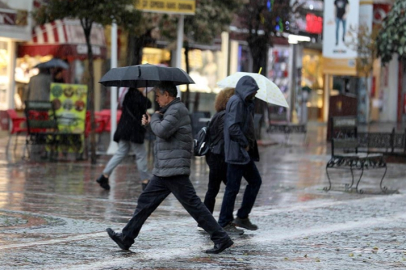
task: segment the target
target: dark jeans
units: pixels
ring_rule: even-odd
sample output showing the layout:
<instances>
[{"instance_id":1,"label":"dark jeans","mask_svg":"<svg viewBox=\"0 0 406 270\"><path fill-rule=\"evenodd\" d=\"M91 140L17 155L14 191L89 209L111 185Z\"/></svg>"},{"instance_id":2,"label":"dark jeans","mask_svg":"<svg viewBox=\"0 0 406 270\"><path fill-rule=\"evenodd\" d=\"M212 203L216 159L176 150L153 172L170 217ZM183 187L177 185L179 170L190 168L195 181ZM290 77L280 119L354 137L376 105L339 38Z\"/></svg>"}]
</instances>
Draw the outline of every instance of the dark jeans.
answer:
<instances>
[{"instance_id":1,"label":"dark jeans","mask_svg":"<svg viewBox=\"0 0 406 270\"><path fill-rule=\"evenodd\" d=\"M161 177L153 176L146 188L141 194L138 200L138 203L132 218L123 229L122 232L126 242L130 244L134 243L134 239L138 236L142 226L147 219L167 196L172 193L188 212L206 232L210 234L211 240L215 243L221 243L230 237L227 234L217 222L196 194L195 190L188 176Z\"/></svg>"},{"instance_id":2,"label":"dark jeans","mask_svg":"<svg viewBox=\"0 0 406 270\"><path fill-rule=\"evenodd\" d=\"M345 40L346 26L346 19L344 19L336 18L336 33L335 31L336 39L336 43L338 43L339 39L339 26L340 28L339 24L342 23L343 29L342 34L343 32L342 37L343 42Z\"/></svg>"},{"instance_id":3,"label":"dark jeans","mask_svg":"<svg viewBox=\"0 0 406 270\"><path fill-rule=\"evenodd\" d=\"M209 152L206 156L206 161L210 169L209 176L208 189L205 196L204 203L210 212L213 213L216 200L216 197L219 192L222 181L226 185L227 177L227 163L225 163L223 155L214 154Z\"/></svg>"},{"instance_id":4,"label":"dark jeans","mask_svg":"<svg viewBox=\"0 0 406 270\"><path fill-rule=\"evenodd\" d=\"M237 213L237 217L244 219L248 217L252 209L254 204L262 182L261 177L255 164L252 160L247 164L243 165L228 164L227 173L227 183L223 199L219 220L219 224L223 227L234 220L233 216L234 206L237 194L239 193L242 177L244 177L248 183L245 190L241 206Z\"/></svg>"}]
</instances>

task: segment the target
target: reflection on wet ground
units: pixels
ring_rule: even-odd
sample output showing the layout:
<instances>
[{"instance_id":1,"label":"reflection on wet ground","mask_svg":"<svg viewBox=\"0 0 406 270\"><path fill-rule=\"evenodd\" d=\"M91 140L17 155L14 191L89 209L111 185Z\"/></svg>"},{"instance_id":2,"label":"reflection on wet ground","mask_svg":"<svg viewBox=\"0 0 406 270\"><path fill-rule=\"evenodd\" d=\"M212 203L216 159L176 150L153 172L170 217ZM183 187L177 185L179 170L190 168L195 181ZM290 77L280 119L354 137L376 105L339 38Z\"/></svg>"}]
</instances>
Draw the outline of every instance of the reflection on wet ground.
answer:
<instances>
[{"instance_id":1,"label":"reflection on wet ground","mask_svg":"<svg viewBox=\"0 0 406 270\"><path fill-rule=\"evenodd\" d=\"M21 160L21 151L6 154L5 150L0 150L0 262L7 269L54 269L62 266L67 269L273 269L361 269L366 261L370 264L368 269L379 269L379 265L403 267L401 249L406 241L400 233L406 217L402 208L406 201L401 191L405 188L404 173L406 166L402 164L389 164L387 177L389 185L401 193L397 195L379 195L350 193L337 190L326 193L322 189L327 183L324 166L329 158L330 147L325 141L325 125L309 125L305 141L302 134L291 134L288 145L284 145L284 136L264 134L263 140L272 140L280 143L260 148L261 161L257 165L264 181L251 217L260 226L260 230L246 233L243 237L236 238L234 247L220 256L207 256L201 251L213 245L207 235L196 230L196 223L171 194L152 215L145 225L131 252L121 252L107 237L104 229L110 226L118 231L133 213L141 188L133 157L128 157L119 165L110 178L111 190L107 192L101 189L95 181L110 157L100 156L96 165L91 165L89 161L55 162ZM207 189L208 169L203 158L193 158L193 166L190 178L199 196L203 198ZM379 180L375 174L365 175L364 188L376 188ZM214 216L218 217L224 186L218 196ZM375 245L389 251L373 253ZM343 172L337 174L338 179L350 177ZM5 145L7 138L0 138L0 145ZM403 243L397 248L393 247L395 243ZM236 205L241 203L240 193ZM360 242L350 242L359 238Z\"/></svg>"}]
</instances>

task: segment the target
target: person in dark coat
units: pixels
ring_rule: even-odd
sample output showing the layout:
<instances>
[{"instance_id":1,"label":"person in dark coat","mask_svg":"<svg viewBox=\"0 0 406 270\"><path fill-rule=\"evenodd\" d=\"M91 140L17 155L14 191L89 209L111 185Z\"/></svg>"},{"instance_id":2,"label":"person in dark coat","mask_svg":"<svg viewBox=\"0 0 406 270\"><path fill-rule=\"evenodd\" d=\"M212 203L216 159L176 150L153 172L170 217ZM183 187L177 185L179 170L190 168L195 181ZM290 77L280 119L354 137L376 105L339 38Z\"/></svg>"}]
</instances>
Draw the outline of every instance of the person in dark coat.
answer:
<instances>
[{"instance_id":1,"label":"person in dark coat","mask_svg":"<svg viewBox=\"0 0 406 270\"><path fill-rule=\"evenodd\" d=\"M206 155L206 162L210 169L209 176L208 189L205 196L204 203L210 212L213 213L216 199L218 193L222 182L226 184L227 163L225 163L224 150L224 120L226 105L229 99L234 94L235 88L225 88L219 92L217 96L216 95L215 106L216 112L212 118L209 125L210 151Z\"/></svg>"},{"instance_id":2,"label":"person in dark coat","mask_svg":"<svg viewBox=\"0 0 406 270\"><path fill-rule=\"evenodd\" d=\"M204 199L204 203L210 212L213 213L217 196L222 182L226 185L227 179L227 163L225 162L224 149L224 120L226 105L230 97L234 95L235 89L233 88L225 88L218 93L215 100L215 105L216 112L212 118L209 125L210 149L206 155L206 162L210 168L209 175L208 189ZM230 223L223 228L229 233L243 234L243 230L236 229L234 225Z\"/></svg>"},{"instance_id":3,"label":"person in dark coat","mask_svg":"<svg viewBox=\"0 0 406 270\"><path fill-rule=\"evenodd\" d=\"M36 75L31 77L29 82L28 85L28 100L33 101L50 101L50 88L52 81L52 77L50 73L48 68L39 68L39 73Z\"/></svg>"},{"instance_id":4,"label":"person in dark coat","mask_svg":"<svg viewBox=\"0 0 406 270\"><path fill-rule=\"evenodd\" d=\"M137 206L132 217L123 229L121 233L114 232L111 228L107 228L106 230L111 239L123 250L127 250L131 247L139 233L144 223L148 218L168 195L172 193L187 211L210 236L215 248L206 250L206 253L216 254L221 252L233 245L233 242L228 235L217 222L209 211L197 195L193 186L189 178L193 145L191 121L189 116L189 111L177 96L177 88L172 82L162 82L155 87L156 100L162 108L151 116L143 116L142 123L149 126L152 131L156 136L156 142L154 148L155 157L154 162L153 176L143 192L139 195Z\"/></svg>"},{"instance_id":5,"label":"person in dark coat","mask_svg":"<svg viewBox=\"0 0 406 270\"><path fill-rule=\"evenodd\" d=\"M141 124L142 115L146 112L147 108L151 108L151 101L142 94L142 89L139 90L135 88L129 88L123 102L122 110L122 114L113 137L114 141L118 143L118 148L114 156L110 159L99 178L96 180L102 188L109 190L110 188L108 178L116 166L126 157L130 150L134 150L137 167L142 183L147 183L152 176L152 174L148 171L147 162L147 152L144 144L144 140L146 129Z\"/></svg>"},{"instance_id":6,"label":"person in dark coat","mask_svg":"<svg viewBox=\"0 0 406 270\"><path fill-rule=\"evenodd\" d=\"M226 88L221 90L216 97L215 104L216 112L212 118L209 125L210 146L210 150L206 155L206 162L210 168L209 175L208 189L204 199L204 203L210 212L213 213L217 196L222 182L225 184L227 183L227 163L225 162L224 145L224 121L226 105L231 96L233 96L235 92L235 88ZM241 235L245 232L236 228L234 224L230 223L222 228L229 234L237 234Z\"/></svg>"},{"instance_id":7,"label":"person in dark coat","mask_svg":"<svg viewBox=\"0 0 406 270\"><path fill-rule=\"evenodd\" d=\"M219 223L222 227L232 224L250 230L255 230L259 228L250 222L249 216L254 204L262 182L260 175L254 161L259 161L259 154L255 134L254 123L253 119L254 113L254 98L259 88L254 79L250 76L243 76L238 82L236 88L235 93L229 100L227 104L224 123L224 136L225 158L227 165L227 183L220 212ZM236 197L239 192L242 178L243 176L248 183L245 190L242 203L240 208L237 212L237 216L234 220L233 214Z\"/></svg>"}]
</instances>

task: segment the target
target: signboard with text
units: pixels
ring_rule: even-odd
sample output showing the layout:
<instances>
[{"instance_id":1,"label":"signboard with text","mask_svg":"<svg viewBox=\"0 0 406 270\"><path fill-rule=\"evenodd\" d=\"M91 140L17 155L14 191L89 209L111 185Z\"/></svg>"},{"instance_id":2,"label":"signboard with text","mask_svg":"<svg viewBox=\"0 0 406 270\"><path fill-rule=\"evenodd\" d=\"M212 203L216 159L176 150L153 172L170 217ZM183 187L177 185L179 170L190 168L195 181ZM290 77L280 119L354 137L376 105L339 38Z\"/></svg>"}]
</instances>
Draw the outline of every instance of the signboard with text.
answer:
<instances>
[{"instance_id":1,"label":"signboard with text","mask_svg":"<svg viewBox=\"0 0 406 270\"><path fill-rule=\"evenodd\" d=\"M195 0L135 0L135 8L139 10L153 12L171 13L175 14L194 15L195 13Z\"/></svg>"}]
</instances>

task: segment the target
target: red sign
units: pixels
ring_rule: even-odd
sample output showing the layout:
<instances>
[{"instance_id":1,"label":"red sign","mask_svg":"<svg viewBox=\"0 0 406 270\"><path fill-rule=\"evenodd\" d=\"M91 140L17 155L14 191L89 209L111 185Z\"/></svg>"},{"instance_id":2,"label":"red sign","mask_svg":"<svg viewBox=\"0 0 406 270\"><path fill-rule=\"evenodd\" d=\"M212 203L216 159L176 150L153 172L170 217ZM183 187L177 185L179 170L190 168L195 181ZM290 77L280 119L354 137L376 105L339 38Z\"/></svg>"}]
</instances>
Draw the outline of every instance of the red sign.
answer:
<instances>
[{"instance_id":1,"label":"red sign","mask_svg":"<svg viewBox=\"0 0 406 270\"><path fill-rule=\"evenodd\" d=\"M373 4L373 24L376 26L380 26L382 23L383 19L384 19L391 8L391 5L387 4Z\"/></svg>"},{"instance_id":2,"label":"red sign","mask_svg":"<svg viewBox=\"0 0 406 270\"><path fill-rule=\"evenodd\" d=\"M323 18L310 13L306 15L306 32L317 34L321 34L322 32L323 22Z\"/></svg>"}]
</instances>

